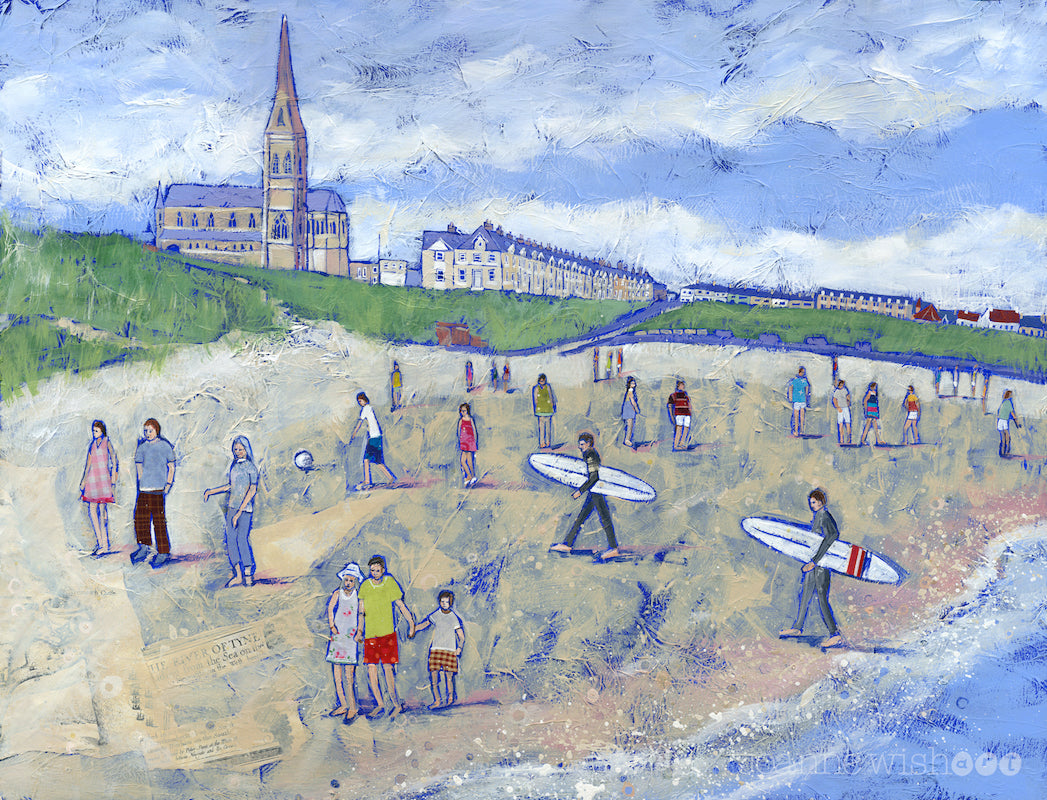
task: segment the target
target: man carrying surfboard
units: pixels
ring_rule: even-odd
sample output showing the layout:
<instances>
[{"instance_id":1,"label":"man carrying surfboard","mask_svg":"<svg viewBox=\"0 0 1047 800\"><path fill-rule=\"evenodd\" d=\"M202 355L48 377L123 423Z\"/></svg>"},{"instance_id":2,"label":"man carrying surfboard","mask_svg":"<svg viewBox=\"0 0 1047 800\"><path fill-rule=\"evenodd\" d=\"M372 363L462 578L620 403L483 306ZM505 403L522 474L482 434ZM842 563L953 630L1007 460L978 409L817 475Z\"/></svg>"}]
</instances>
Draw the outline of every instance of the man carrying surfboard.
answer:
<instances>
[{"instance_id":1,"label":"man carrying surfboard","mask_svg":"<svg viewBox=\"0 0 1047 800\"><path fill-rule=\"evenodd\" d=\"M802 579L800 600L796 618L792 627L781 631L779 637L792 637L802 635L808 609L813 595L817 593L821 614L830 635L820 643L822 647L832 647L840 645L843 641L828 599L831 571L818 565L821 559L825 556L831 545L839 539L839 529L833 517L825 507L827 500L825 492L817 487L808 494L809 505L814 514L811 528L812 532L821 534L823 538L816 552L802 568Z\"/></svg>"},{"instance_id":2,"label":"man carrying surfboard","mask_svg":"<svg viewBox=\"0 0 1047 800\"><path fill-rule=\"evenodd\" d=\"M582 526L595 509L598 514L607 538L608 549L593 559L600 562L616 559L620 554L606 496L591 491L599 480L600 457L594 445L596 441L590 432L581 432L578 437L578 446L588 472L588 479L571 496L578 500L585 491L586 498L580 511L570 528L564 542L552 545L549 551L570 554Z\"/></svg>"}]
</instances>

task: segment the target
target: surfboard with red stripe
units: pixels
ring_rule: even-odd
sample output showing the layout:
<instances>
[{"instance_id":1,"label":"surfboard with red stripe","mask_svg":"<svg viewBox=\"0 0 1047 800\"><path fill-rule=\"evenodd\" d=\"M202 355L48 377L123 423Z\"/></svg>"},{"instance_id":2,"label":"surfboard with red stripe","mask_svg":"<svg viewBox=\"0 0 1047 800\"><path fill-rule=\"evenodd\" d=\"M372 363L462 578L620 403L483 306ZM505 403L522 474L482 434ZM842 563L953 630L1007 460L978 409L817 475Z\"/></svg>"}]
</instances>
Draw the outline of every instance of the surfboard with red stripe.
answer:
<instances>
[{"instance_id":1,"label":"surfboard with red stripe","mask_svg":"<svg viewBox=\"0 0 1047 800\"><path fill-rule=\"evenodd\" d=\"M856 579L877 583L898 584L903 580L906 574L902 568L885 556L852 543L839 540L832 544L821 560L819 566ZM770 517L750 517L742 520L741 527L748 535L776 551L807 564L822 542L822 535L814 533L808 525Z\"/></svg>"}]
</instances>

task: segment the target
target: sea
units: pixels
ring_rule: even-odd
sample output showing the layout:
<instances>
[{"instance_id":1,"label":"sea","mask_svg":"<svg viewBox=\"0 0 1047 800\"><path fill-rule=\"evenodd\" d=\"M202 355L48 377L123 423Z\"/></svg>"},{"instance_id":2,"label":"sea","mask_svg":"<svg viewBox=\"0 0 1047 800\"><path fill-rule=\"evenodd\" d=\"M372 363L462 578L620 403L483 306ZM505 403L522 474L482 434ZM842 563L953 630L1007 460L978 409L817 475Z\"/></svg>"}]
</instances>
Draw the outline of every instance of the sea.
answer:
<instances>
[{"instance_id":1,"label":"sea","mask_svg":"<svg viewBox=\"0 0 1047 800\"><path fill-rule=\"evenodd\" d=\"M933 618L898 634L897 640L880 646L840 650L828 675L797 695L779 702L739 707L710 718L710 723L693 735L652 749L596 754L583 761L558 766L519 761L447 775L403 795L418 800L453 798L522 798L692 800L821 800L1040 800L1047 797L1047 524L1036 524L997 538L982 567L972 570L962 594Z\"/></svg>"}]
</instances>

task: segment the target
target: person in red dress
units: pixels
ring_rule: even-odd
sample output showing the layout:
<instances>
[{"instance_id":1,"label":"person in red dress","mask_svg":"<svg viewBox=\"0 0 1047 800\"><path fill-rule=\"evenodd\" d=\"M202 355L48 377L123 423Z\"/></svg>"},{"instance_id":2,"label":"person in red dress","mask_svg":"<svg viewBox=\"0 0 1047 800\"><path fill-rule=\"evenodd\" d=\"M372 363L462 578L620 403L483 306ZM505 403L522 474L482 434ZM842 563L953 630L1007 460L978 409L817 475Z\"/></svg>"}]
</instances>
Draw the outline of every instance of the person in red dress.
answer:
<instances>
[{"instance_id":1,"label":"person in red dress","mask_svg":"<svg viewBox=\"0 0 1047 800\"><path fill-rule=\"evenodd\" d=\"M94 420L92 424L92 440L88 448L83 475L80 484L81 499L88 505L88 513L96 539L96 545L91 555L96 557L107 555L110 551L107 504L115 502L115 488L118 480L119 464L116 453L107 435L105 423L101 420Z\"/></svg>"},{"instance_id":2,"label":"person in red dress","mask_svg":"<svg viewBox=\"0 0 1047 800\"><path fill-rule=\"evenodd\" d=\"M471 486L477 482L475 462L475 455L478 448L476 432L474 421L471 416L471 407L469 403L462 403L459 407L460 416L457 427L458 444L460 452L460 461L465 486Z\"/></svg>"}]
</instances>

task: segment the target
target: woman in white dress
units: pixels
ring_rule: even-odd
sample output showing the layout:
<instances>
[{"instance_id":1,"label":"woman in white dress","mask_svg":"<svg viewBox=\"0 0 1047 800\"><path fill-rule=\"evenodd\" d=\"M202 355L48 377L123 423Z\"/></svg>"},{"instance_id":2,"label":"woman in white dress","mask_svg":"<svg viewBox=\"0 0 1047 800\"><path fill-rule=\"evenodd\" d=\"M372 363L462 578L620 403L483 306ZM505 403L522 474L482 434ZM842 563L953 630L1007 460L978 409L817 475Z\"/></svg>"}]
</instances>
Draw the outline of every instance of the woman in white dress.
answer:
<instances>
[{"instance_id":1,"label":"woman in white dress","mask_svg":"<svg viewBox=\"0 0 1047 800\"><path fill-rule=\"evenodd\" d=\"M362 572L356 563L350 561L337 575L342 582L341 586L333 592L327 605L327 614L330 631L326 660L332 664L337 704L329 713L330 716L346 716L344 721L347 725L359 714L355 690L355 669L358 662L358 644L363 638L360 622L360 602L358 596L358 589L363 579Z\"/></svg>"}]
</instances>

